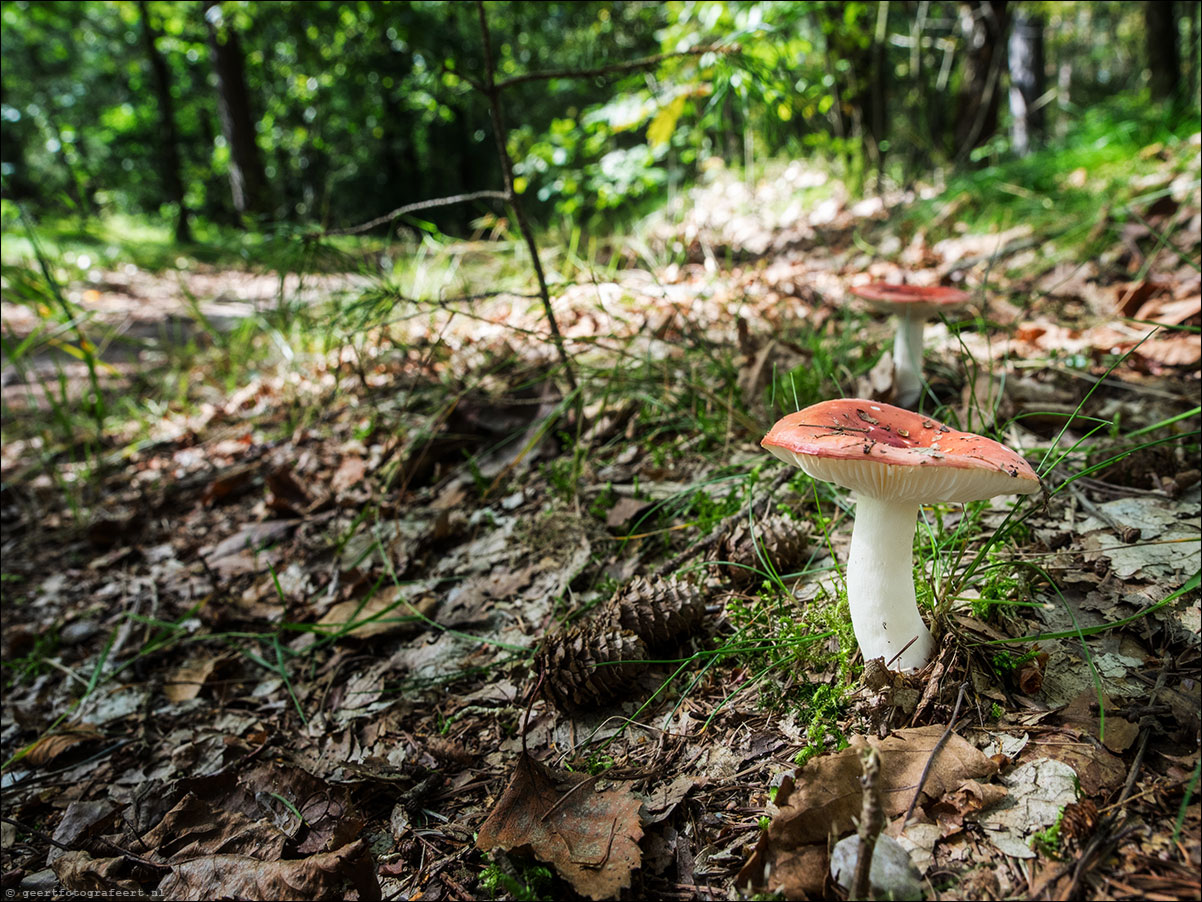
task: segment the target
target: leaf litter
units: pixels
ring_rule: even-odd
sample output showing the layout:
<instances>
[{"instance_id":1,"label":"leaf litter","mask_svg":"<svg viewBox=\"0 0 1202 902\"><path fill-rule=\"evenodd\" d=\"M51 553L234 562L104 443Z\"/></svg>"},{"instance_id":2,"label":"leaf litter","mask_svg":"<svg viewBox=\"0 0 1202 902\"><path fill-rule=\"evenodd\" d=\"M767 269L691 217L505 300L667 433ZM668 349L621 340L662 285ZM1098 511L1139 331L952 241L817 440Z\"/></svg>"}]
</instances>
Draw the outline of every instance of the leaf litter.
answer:
<instances>
[{"instance_id":1,"label":"leaf litter","mask_svg":"<svg viewBox=\"0 0 1202 902\"><path fill-rule=\"evenodd\" d=\"M805 501L782 481L740 495L776 373L816 367L815 349L793 339L798 322L835 342L849 285L870 279L984 285L983 311L1002 331L932 329L931 387L968 426L1003 425L1018 447L1078 444L1060 466L1073 474L1128 449L1119 438L1090 434L1089 417L1137 429L1176 419L1178 432L1197 422L1198 337L1152 326L1198 326L1198 279L1149 234L1128 231L1097 261L1071 266L1034 254L1029 230L938 239L890 234L882 203L778 207L779 185L751 189L734 180L651 234L682 262L561 289L555 305L565 336L606 368L604 345L651 364L666 393L652 405L590 396L581 435L593 453L576 461L548 345L520 345L514 327L539 331L538 311L516 295L444 303L372 348L372 371L355 383L337 354L299 376L267 372L189 416L173 415L108 478L82 524L18 441L4 447L5 660L13 669L3 703L5 888L159 892L169 897L474 899L488 893L489 867L533 881L532 862L548 864L559 897L727 898L737 885L784 889L789 897L829 897L834 842L854 829L862 797L855 748L880 748L887 835L907 851L925 889L993 899L1075 887L1098 899L1131 887L1166 898L1197 898L1200 814L1187 786L1198 765L1198 588L1158 608L1197 571L1198 465L1171 448L1130 454L1075 481L1024 520L1031 537L997 557L1039 568L1012 592L1032 606L979 616L984 592L952 601L945 652L924 678L847 691L826 721L817 717L819 691L835 692L849 672L830 662L809 673L763 665L770 646L748 626L765 560L780 563L800 618L838 591L838 579L808 569L844 559L848 519L836 517L822 538L782 512ZM637 637L641 651L614 693L576 712L533 699L538 655L577 665L587 686L613 661L582 664L555 637L588 622ZM657 645L637 633L637 579L680 574L691 625ZM889 397L888 324L861 318L863 341L847 359L872 397ZM732 364L729 396L707 387L688 348ZM1196 197L1182 196L1175 243L1196 256ZM852 233L875 228L889 252L866 255ZM176 288L142 273L140 295L171 298ZM705 421L731 465L716 465L697 424ZM285 418L290 403L323 411L301 428ZM986 367L974 380L959 372L962 346ZM810 621L823 651L837 654L841 638ZM970 703L956 719L952 702L965 681ZM794 166L785 182L808 185L814 174ZM1034 841L1059 823L1059 848ZM1083 861L1080 879L1059 871Z\"/></svg>"}]
</instances>

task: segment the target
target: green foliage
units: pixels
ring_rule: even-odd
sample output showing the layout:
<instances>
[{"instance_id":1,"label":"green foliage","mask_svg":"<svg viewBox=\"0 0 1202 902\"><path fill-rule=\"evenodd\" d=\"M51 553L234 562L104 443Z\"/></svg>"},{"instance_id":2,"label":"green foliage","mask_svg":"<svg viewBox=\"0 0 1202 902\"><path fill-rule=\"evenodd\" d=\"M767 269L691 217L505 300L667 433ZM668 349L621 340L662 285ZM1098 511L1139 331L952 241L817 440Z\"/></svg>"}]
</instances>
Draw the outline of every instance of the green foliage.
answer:
<instances>
[{"instance_id":1,"label":"green foliage","mask_svg":"<svg viewBox=\"0 0 1202 902\"><path fill-rule=\"evenodd\" d=\"M480 873L480 885L494 898L503 893L508 895L519 902L534 902L548 898L553 877L551 870L547 866L536 864L527 864L523 866L512 875L495 862L491 862Z\"/></svg>"},{"instance_id":2,"label":"green foliage","mask_svg":"<svg viewBox=\"0 0 1202 902\"><path fill-rule=\"evenodd\" d=\"M1030 837L1029 844L1031 848L1059 861L1061 855L1061 841L1060 832L1065 809L1061 808L1054 823L1046 828L1036 832Z\"/></svg>"},{"instance_id":3,"label":"green foliage","mask_svg":"<svg viewBox=\"0 0 1202 902\"><path fill-rule=\"evenodd\" d=\"M503 91L517 184L535 218L593 228L629 218L693 180L711 157L751 170L773 155L820 157L836 162L853 190L870 178L910 181L948 162L971 48L961 20L950 7L804 0L674 0L668 3L546 2L489 2L486 7L499 80L554 70L561 76L515 83ZM352 225L411 201L500 187L501 175L484 96L472 84L483 78L484 57L475 4L462 2L224 1L207 12L224 35L236 38L269 195L266 216L271 221ZM177 216L146 29L165 68L179 147L178 174L185 206L200 216L202 242L210 225L235 222L229 186L231 151L222 133L204 7L199 3L89 1L69 3L5 0L2 135L5 194L32 203L39 214L68 215L92 232L98 211L172 220ZM1049 144L1088 159L1126 143L1151 144L1146 127L1160 113L1144 91L1143 13L1137 4L1033 3L1048 22L1044 32L1050 61L1072 61L1072 82L1048 104ZM1032 159L1007 171L1009 183L1039 199L1060 167L1040 166ZM426 224L466 233L482 211L496 218L503 210L477 206L431 211ZM1192 93L1174 108L1177 129L1197 120L1197 47L1184 44L1183 65ZM1011 166L1004 122L968 163ZM1094 188L1068 191L1055 213L1087 209ZM643 68L620 65L662 53L668 56ZM692 54L688 50L713 44L733 52ZM1140 135L1122 133L1133 120Z\"/></svg>"}]
</instances>

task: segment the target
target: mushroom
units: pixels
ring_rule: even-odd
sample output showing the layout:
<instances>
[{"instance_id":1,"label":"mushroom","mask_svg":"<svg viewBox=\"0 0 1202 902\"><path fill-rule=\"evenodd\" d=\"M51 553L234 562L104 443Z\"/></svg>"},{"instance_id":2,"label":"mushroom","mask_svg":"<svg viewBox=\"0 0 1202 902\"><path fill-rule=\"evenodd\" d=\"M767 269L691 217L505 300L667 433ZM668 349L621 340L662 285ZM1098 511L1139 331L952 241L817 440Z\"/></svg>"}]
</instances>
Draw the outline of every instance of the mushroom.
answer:
<instances>
[{"instance_id":1,"label":"mushroom","mask_svg":"<svg viewBox=\"0 0 1202 902\"><path fill-rule=\"evenodd\" d=\"M760 444L776 456L801 468L808 476L847 487L857 493L856 513L846 571L847 596L854 631L865 660L883 657L888 666L911 671L924 666L933 649L934 642L918 611L913 580L912 546L917 516L923 503L962 503L1003 494L1029 494L1040 490L1040 481L1030 465L1016 453L987 437L961 432L912 411L862 399L825 401L779 419Z\"/></svg>"},{"instance_id":2,"label":"mushroom","mask_svg":"<svg viewBox=\"0 0 1202 902\"><path fill-rule=\"evenodd\" d=\"M884 283L874 283L852 287L851 292L877 309L898 315L898 327L894 344L895 384L897 404L909 408L919 400L922 390L923 334L925 322L940 310L952 311L962 306L971 298L969 294L954 288L939 286L920 286Z\"/></svg>"}]
</instances>

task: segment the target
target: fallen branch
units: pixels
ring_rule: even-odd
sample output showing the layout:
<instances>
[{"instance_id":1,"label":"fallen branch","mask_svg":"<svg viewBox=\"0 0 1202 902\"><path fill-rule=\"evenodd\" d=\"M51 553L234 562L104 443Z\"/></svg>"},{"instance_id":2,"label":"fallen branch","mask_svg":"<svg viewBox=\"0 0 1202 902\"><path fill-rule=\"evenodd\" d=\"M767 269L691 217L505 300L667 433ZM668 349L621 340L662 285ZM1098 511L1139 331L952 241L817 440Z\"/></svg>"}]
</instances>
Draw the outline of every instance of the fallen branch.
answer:
<instances>
[{"instance_id":1,"label":"fallen branch","mask_svg":"<svg viewBox=\"0 0 1202 902\"><path fill-rule=\"evenodd\" d=\"M511 196L506 192L493 190L483 190L469 193L421 201L405 205L357 226L327 230L307 236L310 240L323 237L360 234L410 213L484 199L490 199L508 202Z\"/></svg>"},{"instance_id":2,"label":"fallen branch","mask_svg":"<svg viewBox=\"0 0 1202 902\"><path fill-rule=\"evenodd\" d=\"M936 757L949 738L955 728L960 709L968 686L967 682L961 684L955 706L947 728L933 748L920 776L913 798L902 820L903 827L908 823L921 796L923 787Z\"/></svg>"},{"instance_id":3,"label":"fallen branch","mask_svg":"<svg viewBox=\"0 0 1202 902\"><path fill-rule=\"evenodd\" d=\"M859 753L863 772L861 783L863 788L861 815L858 831L859 842L856 863L847 898L855 900L867 900L872 898L870 892L870 873L876 842L884 823L884 818L878 782L880 770L880 759L878 751L870 746Z\"/></svg>"}]
</instances>

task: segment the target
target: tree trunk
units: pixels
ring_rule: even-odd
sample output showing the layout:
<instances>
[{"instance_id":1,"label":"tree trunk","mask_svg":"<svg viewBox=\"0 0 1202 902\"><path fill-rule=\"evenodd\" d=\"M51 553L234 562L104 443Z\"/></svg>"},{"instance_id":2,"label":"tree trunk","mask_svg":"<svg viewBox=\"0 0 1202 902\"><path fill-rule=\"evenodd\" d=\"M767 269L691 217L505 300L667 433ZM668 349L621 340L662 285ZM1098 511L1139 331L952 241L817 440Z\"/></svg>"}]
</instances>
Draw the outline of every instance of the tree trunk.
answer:
<instances>
[{"instance_id":1,"label":"tree trunk","mask_svg":"<svg viewBox=\"0 0 1202 902\"><path fill-rule=\"evenodd\" d=\"M1007 0L972 0L961 5L961 24L967 50L962 81L957 101L957 115L955 127L955 155L958 162L967 159L971 151L985 143L996 133L1000 98L999 84L1001 73L1005 66L1005 37L1007 29Z\"/></svg>"},{"instance_id":2,"label":"tree trunk","mask_svg":"<svg viewBox=\"0 0 1202 902\"><path fill-rule=\"evenodd\" d=\"M23 200L36 195L35 187L28 174L25 150L27 135L27 118L23 117L11 120L4 116L0 121L0 167L7 174L2 183L2 197L18 200ZM7 106L7 91L2 80L0 80L0 104Z\"/></svg>"},{"instance_id":3,"label":"tree trunk","mask_svg":"<svg viewBox=\"0 0 1202 902\"><path fill-rule=\"evenodd\" d=\"M237 34L223 23L219 0L205 0L204 9L212 60L218 88L218 109L223 133L229 149L229 178L234 208L239 215L265 212L266 178L259 148L255 139L255 129L246 82L244 60Z\"/></svg>"},{"instance_id":4,"label":"tree trunk","mask_svg":"<svg viewBox=\"0 0 1202 902\"><path fill-rule=\"evenodd\" d=\"M1144 3L1146 30L1146 44L1152 97L1157 100L1174 100L1178 97L1181 81L1176 4L1170 0L1148 0Z\"/></svg>"},{"instance_id":5,"label":"tree trunk","mask_svg":"<svg viewBox=\"0 0 1202 902\"><path fill-rule=\"evenodd\" d=\"M1008 46L1008 61L1010 82L1009 99L1010 105L1012 146L1018 156L1025 157L1040 143L1044 133L1044 112L1042 107L1036 107L1036 102L1045 94L1044 23L1042 16L1028 14L1021 6L1015 12Z\"/></svg>"},{"instance_id":6,"label":"tree trunk","mask_svg":"<svg viewBox=\"0 0 1202 902\"><path fill-rule=\"evenodd\" d=\"M175 204L177 209L175 240L177 244L185 244L193 242L189 221L190 214L186 202L178 135L167 64L156 45L157 34L151 23L146 0L138 0L144 43L153 77L159 112L160 155L159 162L166 193Z\"/></svg>"}]
</instances>

